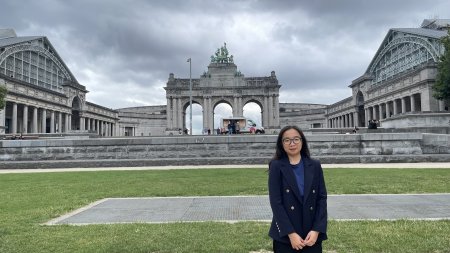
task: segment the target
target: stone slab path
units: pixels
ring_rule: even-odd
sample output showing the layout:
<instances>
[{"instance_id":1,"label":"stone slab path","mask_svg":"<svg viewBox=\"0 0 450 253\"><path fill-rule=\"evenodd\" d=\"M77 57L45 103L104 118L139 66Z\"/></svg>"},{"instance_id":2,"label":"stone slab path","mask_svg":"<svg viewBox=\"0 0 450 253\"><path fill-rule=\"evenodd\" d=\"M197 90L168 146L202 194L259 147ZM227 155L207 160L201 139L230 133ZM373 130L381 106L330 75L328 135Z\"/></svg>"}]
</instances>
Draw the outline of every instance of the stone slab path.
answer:
<instances>
[{"instance_id":1,"label":"stone slab path","mask_svg":"<svg viewBox=\"0 0 450 253\"><path fill-rule=\"evenodd\" d=\"M128 223L153 223L213 221L226 222L253 221L270 221L272 217L268 196L210 196L206 197L164 197L142 198L111 198L103 199L68 214L47 222L46 225L70 224L75 225ZM328 195L328 211L329 219L340 220L383 220L414 219L429 220L450 219L450 194L360 194L356 195Z\"/></svg>"}]
</instances>

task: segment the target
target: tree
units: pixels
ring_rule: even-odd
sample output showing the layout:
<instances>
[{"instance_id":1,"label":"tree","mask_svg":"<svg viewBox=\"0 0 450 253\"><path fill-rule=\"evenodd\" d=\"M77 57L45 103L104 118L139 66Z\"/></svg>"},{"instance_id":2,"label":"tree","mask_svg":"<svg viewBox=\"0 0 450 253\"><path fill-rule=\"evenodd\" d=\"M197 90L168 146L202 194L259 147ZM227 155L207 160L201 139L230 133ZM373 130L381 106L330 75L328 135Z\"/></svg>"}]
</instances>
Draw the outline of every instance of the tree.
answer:
<instances>
[{"instance_id":1,"label":"tree","mask_svg":"<svg viewBox=\"0 0 450 253\"><path fill-rule=\"evenodd\" d=\"M448 30L448 35L442 38L441 41L445 49L444 54L440 57L440 61L438 63L438 71L435 84L433 86L433 97L440 100L450 100L450 30Z\"/></svg>"},{"instance_id":2,"label":"tree","mask_svg":"<svg viewBox=\"0 0 450 253\"><path fill-rule=\"evenodd\" d=\"M5 101L7 90L5 86L0 85L0 110L4 109L6 104L6 99Z\"/></svg>"}]
</instances>

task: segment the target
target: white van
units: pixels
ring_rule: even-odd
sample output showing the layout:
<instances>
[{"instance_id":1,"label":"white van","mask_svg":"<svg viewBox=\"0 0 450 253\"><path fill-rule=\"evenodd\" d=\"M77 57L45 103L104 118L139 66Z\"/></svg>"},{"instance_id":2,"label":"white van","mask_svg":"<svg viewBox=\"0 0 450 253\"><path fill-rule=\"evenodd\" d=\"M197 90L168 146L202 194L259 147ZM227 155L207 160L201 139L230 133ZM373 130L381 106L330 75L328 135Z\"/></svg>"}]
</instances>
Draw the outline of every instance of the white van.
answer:
<instances>
[{"instance_id":1,"label":"white van","mask_svg":"<svg viewBox=\"0 0 450 253\"><path fill-rule=\"evenodd\" d=\"M222 118L220 121L220 133L223 134L228 134L230 129L232 134L250 133L253 134L263 134L265 133L264 128L251 119L250 119L243 117L225 117L227 118Z\"/></svg>"}]
</instances>

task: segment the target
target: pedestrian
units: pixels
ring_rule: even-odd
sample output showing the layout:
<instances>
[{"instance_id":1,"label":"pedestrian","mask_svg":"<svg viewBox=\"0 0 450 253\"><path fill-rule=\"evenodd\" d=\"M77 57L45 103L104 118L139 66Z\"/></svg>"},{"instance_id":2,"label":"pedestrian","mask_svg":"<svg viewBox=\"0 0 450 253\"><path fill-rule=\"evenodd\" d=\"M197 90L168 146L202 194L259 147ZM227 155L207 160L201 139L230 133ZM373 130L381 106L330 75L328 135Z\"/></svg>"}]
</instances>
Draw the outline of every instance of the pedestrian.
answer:
<instances>
[{"instance_id":1,"label":"pedestrian","mask_svg":"<svg viewBox=\"0 0 450 253\"><path fill-rule=\"evenodd\" d=\"M269 164L269 176L268 183L270 204L272 209L273 217L269 232L269 236L273 239L273 247L274 253L302 252L322 252L322 241L327 239L327 193L322 168L320 162L311 158L306 139L302 131L296 126L286 126L280 132L277 139L275 155Z\"/></svg>"}]
</instances>

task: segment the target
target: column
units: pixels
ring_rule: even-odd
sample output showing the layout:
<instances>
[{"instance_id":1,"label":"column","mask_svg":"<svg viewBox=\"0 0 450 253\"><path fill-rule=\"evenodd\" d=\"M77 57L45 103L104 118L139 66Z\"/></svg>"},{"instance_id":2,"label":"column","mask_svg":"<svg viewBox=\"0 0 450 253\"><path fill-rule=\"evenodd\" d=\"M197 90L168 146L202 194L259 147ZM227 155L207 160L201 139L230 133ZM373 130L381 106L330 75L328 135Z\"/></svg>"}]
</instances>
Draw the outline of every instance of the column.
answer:
<instances>
[{"instance_id":1,"label":"column","mask_svg":"<svg viewBox=\"0 0 450 253\"><path fill-rule=\"evenodd\" d=\"M207 97L203 97L203 127L209 128L209 109L207 105L208 104L207 99Z\"/></svg>"},{"instance_id":2,"label":"column","mask_svg":"<svg viewBox=\"0 0 450 253\"><path fill-rule=\"evenodd\" d=\"M50 116L51 114L50 123L50 133L55 133L55 115L54 111L51 111Z\"/></svg>"},{"instance_id":3,"label":"column","mask_svg":"<svg viewBox=\"0 0 450 253\"><path fill-rule=\"evenodd\" d=\"M279 95L277 95L279 94L275 95L275 121L274 123L276 127L279 127L280 126L279 117Z\"/></svg>"},{"instance_id":4,"label":"column","mask_svg":"<svg viewBox=\"0 0 450 253\"><path fill-rule=\"evenodd\" d=\"M58 133L62 133L62 112L58 112L58 126L57 131Z\"/></svg>"},{"instance_id":5,"label":"column","mask_svg":"<svg viewBox=\"0 0 450 253\"><path fill-rule=\"evenodd\" d=\"M210 116L210 120L209 122L210 126L209 126L212 132L214 132L214 113L212 105L212 99L210 96L208 99L208 106L210 113L209 118ZM218 127L221 125L217 126Z\"/></svg>"},{"instance_id":6,"label":"column","mask_svg":"<svg viewBox=\"0 0 450 253\"><path fill-rule=\"evenodd\" d=\"M242 117L243 115L243 109L242 100L242 96L239 96L238 99L238 116Z\"/></svg>"},{"instance_id":7,"label":"column","mask_svg":"<svg viewBox=\"0 0 450 253\"><path fill-rule=\"evenodd\" d=\"M166 108L167 114L167 126L170 130L171 129L173 128L172 115L172 105L171 100L173 100L169 97L168 99L167 97L167 110Z\"/></svg>"},{"instance_id":8,"label":"column","mask_svg":"<svg viewBox=\"0 0 450 253\"><path fill-rule=\"evenodd\" d=\"M359 122L360 124L359 114L358 112L354 112L353 115L354 121L353 119L354 125L352 126L360 127Z\"/></svg>"},{"instance_id":9,"label":"column","mask_svg":"<svg viewBox=\"0 0 450 253\"><path fill-rule=\"evenodd\" d=\"M73 130L72 129L72 116L73 115L69 114L68 127L69 131Z\"/></svg>"},{"instance_id":10,"label":"column","mask_svg":"<svg viewBox=\"0 0 450 253\"><path fill-rule=\"evenodd\" d=\"M401 113L406 113L406 102L405 97L402 97L401 100Z\"/></svg>"},{"instance_id":11,"label":"column","mask_svg":"<svg viewBox=\"0 0 450 253\"><path fill-rule=\"evenodd\" d=\"M185 122L183 122L183 113L184 113L183 111L181 98L176 99L178 100L177 112L178 120L177 119L178 124L178 128L183 128L183 125L185 125ZM188 126L185 127L188 128ZM134 134L133 136L135 136Z\"/></svg>"},{"instance_id":12,"label":"column","mask_svg":"<svg viewBox=\"0 0 450 253\"><path fill-rule=\"evenodd\" d=\"M64 132L67 133L69 132L69 114L67 113L65 113L64 118L65 118L64 123L65 121L64 128Z\"/></svg>"},{"instance_id":13,"label":"column","mask_svg":"<svg viewBox=\"0 0 450 253\"><path fill-rule=\"evenodd\" d=\"M79 130L84 130L85 118L80 115L79 118Z\"/></svg>"},{"instance_id":14,"label":"column","mask_svg":"<svg viewBox=\"0 0 450 253\"><path fill-rule=\"evenodd\" d=\"M12 122L11 133L16 134L17 132L17 103L13 103L12 114Z\"/></svg>"},{"instance_id":15,"label":"column","mask_svg":"<svg viewBox=\"0 0 450 253\"><path fill-rule=\"evenodd\" d=\"M268 100L267 96L264 96L264 100L263 117L263 127L266 128L267 128L269 124L268 120L269 116L268 109Z\"/></svg>"},{"instance_id":16,"label":"column","mask_svg":"<svg viewBox=\"0 0 450 253\"><path fill-rule=\"evenodd\" d=\"M411 112L415 112L416 111L415 106L415 99L414 94L410 96L410 100L411 106L410 105L411 111Z\"/></svg>"},{"instance_id":17,"label":"column","mask_svg":"<svg viewBox=\"0 0 450 253\"><path fill-rule=\"evenodd\" d=\"M391 111L390 113L389 101L387 101L386 104L386 118L389 118L390 116Z\"/></svg>"},{"instance_id":18,"label":"column","mask_svg":"<svg viewBox=\"0 0 450 253\"><path fill-rule=\"evenodd\" d=\"M33 114L32 131L34 133L38 133L38 109L37 107L33 107Z\"/></svg>"},{"instance_id":19,"label":"column","mask_svg":"<svg viewBox=\"0 0 450 253\"><path fill-rule=\"evenodd\" d=\"M397 99L394 99L393 102L393 115L397 115L398 114L398 110Z\"/></svg>"},{"instance_id":20,"label":"column","mask_svg":"<svg viewBox=\"0 0 450 253\"><path fill-rule=\"evenodd\" d=\"M274 126L273 121L274 123L273 112L273 96L269 96L269 109L268 107L269 111L269 126L272 127Z\"/></svg>"},{"instance_id":21,"label":"column","mask_svg":"<svg viewBox=\"0 0 450 253\"><path fill-rule=\"evenodd\" d=\"M26 134L27 132L28 134L28 105L24 105L23 110L23 126L22 133Z\"/></svg>"},{"instance_id":22,"label":"column","mask_svg":"<svg viewBox=\"0 0 450 253\"><path fill-rule=\"evenodd\" d=\"M86 118L87 122L87 129L85 130L89 130L87 131L91 130L91 126L90 128L91 122L91 118Z\"/></svg>"},{"instance_id":23,"label":"column","mask_svg":"<svg viewBox=\"0 0 450 253\"><path fill-rule=\"evenodd\" d=\"M46 109L44 108L42 108L42 115L41 124L42 128L41 131L42 133L46 133Z\"/></svg>"},{"instance_id":24,"label":"column","mask_svg":"<svg viewBox=\"0 0 450 253\"><path fill-rule=\"evenodd\" d=\"M172 125L173 123L172 127L175 129L179 128L178 127L178 116L177 112L178 104L178 100L175 98L173 98L172 105Z\"/></svg>"},{"instance_id":25,"label":"column","mask_svg":"<svg viewBox=\"0 0 450 253\"><path fill-rule=\"evenodd\" d=\"M383 108L382 104L379 104L378 109L379 107L379 120L383 119L383 112L382 108Z\"/></svg>"},{"instance_id":26,"label":"column","mask_svg":"<svg viewBox=\"0 0 450 253\"><path fill-rule=\"evenodd\" d=\"M369 110L370 112L369 108L365 108L365 117L364 126L368 127L367 126L369 125L367 125L370 118L369 115Z\"/></svg>"},{"instance_id":27,"label":"column","mask_svg":"<svg viewBox=\"0 0 450 253\"><path fill-rule=\"evenodd\" d=\"M99 136L100 134L100 126L98 118L97 120L95 120L96 128L96 132Z\"/></svg>"}]
</instances>

